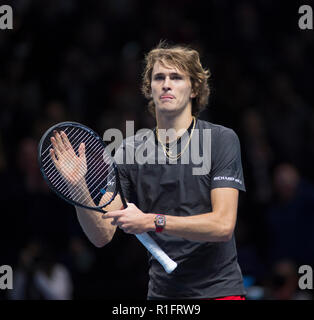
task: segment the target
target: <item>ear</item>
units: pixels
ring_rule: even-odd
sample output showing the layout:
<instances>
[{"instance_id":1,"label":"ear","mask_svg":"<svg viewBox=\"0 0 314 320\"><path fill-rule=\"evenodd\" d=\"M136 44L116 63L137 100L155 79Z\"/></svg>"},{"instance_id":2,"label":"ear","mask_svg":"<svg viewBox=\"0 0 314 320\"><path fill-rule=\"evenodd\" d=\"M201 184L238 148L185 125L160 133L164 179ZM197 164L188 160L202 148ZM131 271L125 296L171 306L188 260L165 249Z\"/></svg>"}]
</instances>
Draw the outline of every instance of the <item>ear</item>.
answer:
<instances>
[{"instance_id":1,"label":"ear","mask_svg":"<svg viewBox=\"0 0 314 320\"><path fill-rule=\"evenodd\" d=\"M193 91L195 90L192 90L190 95L190 99L191 97L192 99L196 97L198 95Z\"/></svg>"}]
</instances>

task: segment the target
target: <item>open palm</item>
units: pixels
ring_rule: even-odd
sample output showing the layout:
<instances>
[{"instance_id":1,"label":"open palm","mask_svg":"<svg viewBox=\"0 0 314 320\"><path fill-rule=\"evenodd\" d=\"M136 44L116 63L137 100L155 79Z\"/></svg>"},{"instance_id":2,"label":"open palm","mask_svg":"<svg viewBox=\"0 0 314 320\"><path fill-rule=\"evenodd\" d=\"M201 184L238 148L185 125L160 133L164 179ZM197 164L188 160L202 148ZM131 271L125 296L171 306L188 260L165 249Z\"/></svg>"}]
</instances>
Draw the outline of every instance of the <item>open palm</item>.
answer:
<instances>
[{"instance_id":1,"label":"open palm","mask_svg":"<svg viewBox=\"0 0 314 320\"><path fill-rule=\"evenodd\" d=\"M77 156L66 134L62 131L59 133L55 131L53 137L51 137L51 141L53 148L49 150L51 157L57 169L62 176L70 185L75 186L83 180L86 174L87 170L87 165L85 151L85 144L81 143L78 150L79 156Z\"/></svg>"}]
</instances>

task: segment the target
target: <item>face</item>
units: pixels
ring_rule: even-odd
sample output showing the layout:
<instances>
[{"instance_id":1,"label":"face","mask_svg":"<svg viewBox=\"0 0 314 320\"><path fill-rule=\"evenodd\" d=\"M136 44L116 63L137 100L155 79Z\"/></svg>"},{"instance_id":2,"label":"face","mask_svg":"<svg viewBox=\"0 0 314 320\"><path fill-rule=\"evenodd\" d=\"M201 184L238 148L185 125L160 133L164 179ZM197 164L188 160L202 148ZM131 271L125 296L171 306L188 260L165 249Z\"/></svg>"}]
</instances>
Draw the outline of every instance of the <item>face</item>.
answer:
<instances>
[{"instance_id":1,"label":"face","mask_svg":"<svg viewBox=\"0 0 314 320\"><path fill-rule=\"evenodd\" d=\"M195 96L193 92L189 75L171 66L163 66L160 62L156 62L153 68L152 74L151 85L152 95L156 108L156 112L167 112L176 113L182 111L186 108L192 108L192 100Z\"/></svg>"}]
</instances>

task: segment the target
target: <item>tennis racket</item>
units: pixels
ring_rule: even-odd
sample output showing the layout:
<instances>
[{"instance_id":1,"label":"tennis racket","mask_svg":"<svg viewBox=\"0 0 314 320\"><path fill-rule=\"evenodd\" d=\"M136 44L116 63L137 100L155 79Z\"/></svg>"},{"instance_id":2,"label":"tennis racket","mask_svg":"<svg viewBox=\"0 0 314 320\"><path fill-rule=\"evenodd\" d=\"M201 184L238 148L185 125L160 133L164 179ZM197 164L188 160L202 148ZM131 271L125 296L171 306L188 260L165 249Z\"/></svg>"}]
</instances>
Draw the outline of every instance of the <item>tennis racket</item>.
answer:
<instances>
[{"instance_id":1,"label":"tennis racket","mask_svg":"<svg viewBox=\"0 0 314 320\"><path fill-rule=\"evenodd\" d=\"M39 143L38 150L38 159L41 172L49 187L60 197L69 203L73 205L105 213L106 207L115 199L118 193L125 209L127 205L121 188L117 166L113 158L106 150L106 145L102 139L91 129L78 123L72 122L63 122L55 125L45 132ZM169 257L147 233L135 234L139 240L164 268L167 273L171 273L177 266L177 263L170 259ZM60 142L64 148L62 150L58 148Z\"/></svg>"}]
</instances>

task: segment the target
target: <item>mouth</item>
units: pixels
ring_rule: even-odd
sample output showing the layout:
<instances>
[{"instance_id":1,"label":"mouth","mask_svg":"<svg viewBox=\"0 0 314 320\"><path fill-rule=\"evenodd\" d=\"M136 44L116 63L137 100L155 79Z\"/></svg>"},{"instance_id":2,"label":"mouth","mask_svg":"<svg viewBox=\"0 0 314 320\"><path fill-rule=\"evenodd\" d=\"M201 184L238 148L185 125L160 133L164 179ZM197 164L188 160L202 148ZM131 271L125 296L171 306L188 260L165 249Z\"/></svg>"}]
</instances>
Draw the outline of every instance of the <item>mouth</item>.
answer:
<instances>
[{"instance_id":1,"label":"mouth","mask_svg":"<svg viewBox=\"0 0 314 320\"><path fill-rule=\"evenodd\" d=\"M170 95L161 95L160 98L162 100L170 100L174 99L174 96Z\"/></svg>"}]
</instances>

